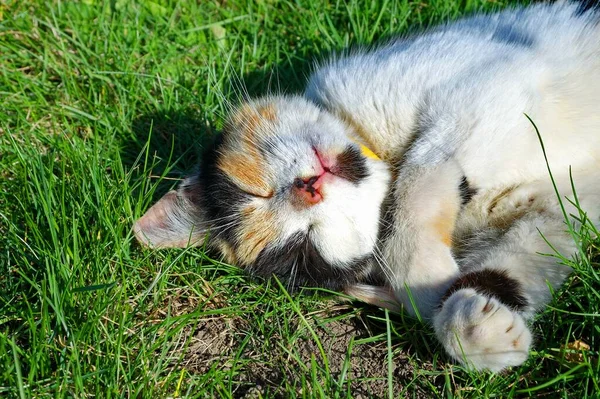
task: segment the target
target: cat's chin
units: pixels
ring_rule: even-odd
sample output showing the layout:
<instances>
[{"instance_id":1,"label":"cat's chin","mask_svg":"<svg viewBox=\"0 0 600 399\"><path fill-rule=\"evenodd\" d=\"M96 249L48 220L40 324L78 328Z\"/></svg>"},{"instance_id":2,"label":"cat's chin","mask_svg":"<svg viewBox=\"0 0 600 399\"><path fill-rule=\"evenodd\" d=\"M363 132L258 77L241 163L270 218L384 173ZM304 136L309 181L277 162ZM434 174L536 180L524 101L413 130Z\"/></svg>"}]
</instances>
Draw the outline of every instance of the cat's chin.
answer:
<instances>
[{"instance_id":1,"label":"cat's chin","mask_svg":"<svg viewBox=\"0 0 600 399\"><path fill-rule=\"evenodd\" d=\"M373 173L358 186L341 177L331 174L325 175L321 190L323 201L308 211L312 220L310 234L315 246L323 258L335 268L346 269L354 260L372 255L378 238L379 232L381 208L388 191L388 184L380 184L388 180Z\"/></svg>"}]
</instances>

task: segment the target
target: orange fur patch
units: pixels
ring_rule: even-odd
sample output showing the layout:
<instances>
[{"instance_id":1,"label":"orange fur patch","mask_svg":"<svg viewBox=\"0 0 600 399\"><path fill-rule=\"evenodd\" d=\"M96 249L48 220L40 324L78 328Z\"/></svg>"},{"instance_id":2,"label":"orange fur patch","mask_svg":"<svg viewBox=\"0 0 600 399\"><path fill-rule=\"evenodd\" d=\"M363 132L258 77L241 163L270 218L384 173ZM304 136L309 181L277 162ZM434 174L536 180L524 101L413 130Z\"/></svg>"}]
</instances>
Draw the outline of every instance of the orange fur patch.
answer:
<instances>
[{"instance_id":1,"label":"orange fur patch","mask_svg":"<svg viewBox=\"0 0 600 399\"><path fill-rule=\"evenodd\" d=\"M271 133L269 127L276 118L276 110L273 104L267 104L256 107L246 104L238 109L233 115L230 120L229 128L233 134L237 135L240 140L247 143L253 143L255 139L261 135L265 135Z\"/></svg>"},{"instance_id":2,"label":"orange fur patch","mask_svg":"<svg viewBox=\"0 0 600 399\"><path fill-rule=\"evenodd\" d=\"M242 222L239 236L240 242L237 248L237 258L242 266L248 265L255 261L262 250L269 244L275 241L279 233L274 222L274 216L271 212L250 206L246 208L242 211Z\"/></svg>"},{"instance_id":3,"label":"orange fur patch","mask_svg":"<svg viewBox=\"0 0 600 399\"><path fill-rule=\"evenodd\" d=\"M257 110L258 112L262 117L264 119L272 122L275 121L276 116L276 112L275 107L271 104L266 104L268 105L260 106Z\"/></svg>"},{"instance_id":4,"label":"orange fur patch","mask_svg":"<svg viewBox=\"0 0 600 399\"><path fill-rule=\"evenodd\" d=\"M219 168L231 178L243 190L255 195L269 198L272 194L272 189L264 177L268 168L265 160L259 152L257 148L259 140L272 132L272 123L276 117L276 108L271 104L262 105L256 108L247 104L242 106L234 113L226 127L229 146L221 155L217 163Z\"/></svg>"},{"instance_id":5,"label":"orange fur patch","mask_svg":"<svg viewBox=\"0 0 600 399\"><path fill-rule=\"evenodd\" d=\"M256 154L248 153L226 152L221 155L218 163L218 167L233 180L236 185L245 191L254 195L265 197L269 197L273 194L270 186L263 178L268 167L265 163L264 159Z\"/></svg>"},{"instance_id":6,"label":"orange fur patch","mask_svg":"<svg viewBox=\"0 0 600 399\"><path fill-rule=\"evenodd\" d=\"M232 265L237 264L237 259L235 255L235 253L233 249L228 243L223 240L217 239L214 244L221 253L223 255L224 259L227 263L232 264Z\"/></svg>"},{"instance_id":7,"label":"orange fur patch","mask_svg":"<svg viewBox=\"0 0 600 399\"><path fill-rule=\"evenodd\" d=\"M235 184L243 190L253 195L267 198L273 196L273 190L267 178L269 167L258 149L260 142L274 133L273 125L277 116L275 106L270 103L255 105L243 104L231 117L225 129L227 141L217 162L218 168L231 178ZM227 257L235 259L240 266L247 266L253 263L264 248L270 243L276 240L279 233L274 222L274 216L271 212L252 206L248 206L241 211L241 224L238 238L239 242L234 251L226 247L224 252Z\"/></svg>"},{"instance_id":8,"label":"orange fur patch","mask_svg":"<svg viewBox=\"0 0 600 399\"><path fill-rule=\"evenodd\" d=\"M451 233L453 225L451 221L440 219L438 219L434 227L442 243L447 246L452 246L452 235Z\"/></svg>"},{"instance_id":9,"label":"orange fur patch","mask_svg":"<svg viewBox=\"0 0 600 399\"><path fill-rule=\"evenodd\" d=\"M441 242L445 245L449 247L452 245L452 234L454 230L456 220L457 212L458 211L453 204L447 203L444 208L440 211L439 215L434 219L433 224L433 228L437 236Z\"/></svg>"},{"instance_id":10,"label":"orange fur patch","mask_svg":"<svg viewBox=\"0 0 600 399\"><path fill-rule=\"evenodd\" d=\"M254 134L259 126L261 121L260 116L254 108L249 105L245 104L238 109L230 118L230 125L228 130L233 130L237 133L240 133L241 138L245 138L245 136L252 135Z\"/></svg>"}]
</instances>

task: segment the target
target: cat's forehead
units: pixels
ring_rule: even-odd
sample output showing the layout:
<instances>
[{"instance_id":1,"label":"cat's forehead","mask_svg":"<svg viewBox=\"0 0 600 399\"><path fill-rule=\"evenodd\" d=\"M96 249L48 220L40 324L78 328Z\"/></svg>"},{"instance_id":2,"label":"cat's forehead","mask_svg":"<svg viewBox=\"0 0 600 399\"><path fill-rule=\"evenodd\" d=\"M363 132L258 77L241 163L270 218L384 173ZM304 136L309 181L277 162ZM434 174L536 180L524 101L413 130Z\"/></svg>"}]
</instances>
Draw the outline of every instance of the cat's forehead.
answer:
<instances>
[{"instance_id":1,"label":"cat's forehead","mask_svg":"<svg viewBox=\"0 0 600 399\"><path fill-rule=\"evenodd\" d=\"M219 154L216 166L231 179L238 187L252 194L263 197L268 197L272 195L272 190L267 178L268 164L263 153L259 149L260 145L271 136L275 134L277 112L275 104L266 101L258 104L245 104L240 107L231 115L225 128L223 145L219 149Z\"/></svg>"},{"instance_id":2,"label":"cat's forehead","mask_svg":"<svg viewBox=\"0 0 600 399\"><path fill-rule=\"evenodd\" d=\"M235 185L247 192L260 197L269 197L273 195L273 166L267 158L267 153L284 142L283 138L306 124L313 122L318 118L319 110L316 106L299 97L267 97L246 103L237 108L230 116L223 132L223 140L217 160L217 167L231 179Z\"/></svg>"},{"instance_id":3,"label":"cat's forehead","mask_svg":"<svg viewBox=\"0 0 600 399\"><path fill-rule=\"evenodd\" d=\"M231 144L236 142L242 145L253 142L256 140L264 139L274 133L274 127L277 116L277 104L273 101L265 100L254 102L246 103L237 108L230 116L225 129L225 133Z\"/></svg>"},{"instance_id":4,"label":"cat's forehead","mask_svg":"<svg viewBox=\"0 0 600 399\"><path fill-rule=\"evenodd\" d=\"M321 110L314 104L299 96L268 96L244 103L233 111L228 118L224 131L226 144L232 147L243 148L250 144L256 144L262 141L269 140L275 136L287 133L304 125L317 121L321 115Z\"/></svg>"}]
</instances>

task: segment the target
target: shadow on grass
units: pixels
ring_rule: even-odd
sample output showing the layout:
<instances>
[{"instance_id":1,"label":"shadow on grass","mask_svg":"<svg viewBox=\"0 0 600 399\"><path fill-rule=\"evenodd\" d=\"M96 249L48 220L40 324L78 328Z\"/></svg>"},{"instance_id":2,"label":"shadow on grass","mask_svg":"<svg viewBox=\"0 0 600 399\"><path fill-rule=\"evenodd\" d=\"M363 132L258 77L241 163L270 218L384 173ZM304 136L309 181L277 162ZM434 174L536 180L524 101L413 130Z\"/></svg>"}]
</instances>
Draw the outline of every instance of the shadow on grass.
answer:
<instances>
[{"instance_id":1,"label":"shadow on grass","mask_svg":"<svg viewBox=\"0 0 600 399\"><path fill-rule=\"evenodd\" d=\"M137 174L149 179L151 185L162 179L153 194L152 203L154 203L180 180L193 172L197 165L204 146L215 134L210 124L200 118L199 113L194 108L157 111L141 115L133 121L131 129L133 134L131 141L123 146L121 157L127 171L137 167Z\"/></svg>"},{"instance_id":2,"label":"shadow on grass","mask_svg":"<svg viewBox=\"0 0 600 399\"><path fill-rule=\"evenodd\" d=\"M155 202L179 181L197 170L202 155L206 149L210 150L215 139L221 133L216 129L218 116L209 120L202 113L197 101L188 99L175 109L156 110L140 115L132 121L130 138L122 144L121 158L126 170L137 168L139 174L150 178L152 183L162 178L152 197L151 203ZM242 79L229 81L223 90L224 97L230 104L237 105L244 99L253 98L272 93L281 94L300 93L305 84L306 77L309 73L311 62L303 59L292 61L248 73ZM191 89L183 86L184 91L191 93Z\"/></svg>"}]
</instances>

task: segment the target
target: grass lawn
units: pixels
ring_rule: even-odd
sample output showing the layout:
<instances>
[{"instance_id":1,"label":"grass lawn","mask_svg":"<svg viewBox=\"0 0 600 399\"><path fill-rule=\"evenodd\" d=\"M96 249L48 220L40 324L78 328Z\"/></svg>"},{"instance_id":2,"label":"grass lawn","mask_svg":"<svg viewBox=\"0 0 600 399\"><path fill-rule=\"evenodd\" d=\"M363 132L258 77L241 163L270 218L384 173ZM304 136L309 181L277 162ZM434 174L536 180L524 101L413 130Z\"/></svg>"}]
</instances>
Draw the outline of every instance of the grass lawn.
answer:
<instances>
[{"instance_id":1,"label":"grass lawn","mask_svg":"<svg viewBox=\"0 0 600 399\"><path fill-rule=\"evenodd\" d=\"M481 9L496 9L508 5L501 1L375 1L263 0L181 1L31 1L5 0L0 3L0 373L0 397L140 397L296 397L572 397L599 397L600 293L599 241L589 240L590 230L581 231L583 250L572 277L534 324L535 350L526 365L498 375L470 372L449 362L428 327L404 315L393 315L376 308L350 303L334 293L290 296L276 281L250 279L239 269L210 258L200 249L152 251L138 247L130 231L133 220L195 167L202 145L220 130L229 104L238 102L243 93L299 92L314 61L351 45L372 43L399 32L420 28Z\"/></svg>"}]
</instances>

